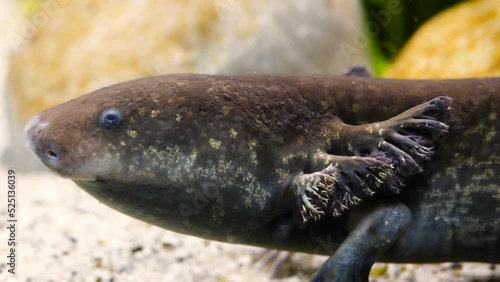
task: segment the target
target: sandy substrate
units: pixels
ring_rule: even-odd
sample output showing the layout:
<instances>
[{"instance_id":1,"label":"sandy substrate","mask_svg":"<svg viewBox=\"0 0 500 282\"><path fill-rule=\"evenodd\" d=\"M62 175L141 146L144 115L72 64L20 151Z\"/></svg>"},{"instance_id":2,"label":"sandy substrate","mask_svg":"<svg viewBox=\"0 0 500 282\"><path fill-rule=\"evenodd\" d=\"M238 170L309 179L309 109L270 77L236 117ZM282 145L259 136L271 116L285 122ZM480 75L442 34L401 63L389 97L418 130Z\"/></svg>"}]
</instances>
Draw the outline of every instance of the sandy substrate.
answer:
<instances>
[{"instance_id":1,"label":"sandy substrate","mask_svg":"<svg viewBox=\"0 0 500 282\"><path fill-rule=\"evenodd\" d=\"M15 277L6 272L5 255L7 251L6 214L3 208L0 214L0 251L2 255L0 281L306 281L327 257L295 254L290 258L287 252L275 253L258 248L219 243L174 233L146 224L119 213L101 204L71 182L48 173L34 174L19 173L17 179L18 221L17 236L17 264ZM494 268L487 264L468 263L457 265L448 264L412 265L378 264L373 268L380 272L387 267L384 275L373 277L371 281L413 281L417 282L446 281L500 281L500 267ZM0 201L6 204L6 189L2 189ZM273 279L273 267L278 269L275 276L282 278ZM6 175L7 168L1 167L2 174Z\"/></svg>"}]
</instances>

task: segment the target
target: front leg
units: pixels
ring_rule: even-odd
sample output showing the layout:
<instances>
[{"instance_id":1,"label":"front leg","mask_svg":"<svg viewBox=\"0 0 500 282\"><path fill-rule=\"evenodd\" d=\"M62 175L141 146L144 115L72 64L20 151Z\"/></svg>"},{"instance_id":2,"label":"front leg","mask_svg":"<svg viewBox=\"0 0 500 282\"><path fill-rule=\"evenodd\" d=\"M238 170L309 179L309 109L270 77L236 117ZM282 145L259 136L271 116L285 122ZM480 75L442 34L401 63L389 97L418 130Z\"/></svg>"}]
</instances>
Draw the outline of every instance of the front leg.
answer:
<instances>
[{"instance_id":1,"label":"front leg","mask_svg":"<svg viewBox=\"0 0 500 282\"><path fill-rule=\"evenodd\" d=\"M414 107L390 119L384 121L361 125L349 125L337 122L331 123L329 143L330 151L338 155L366 156L378 151L384 152L392 160L398 175L406 177L422 171L422 164L432 156L436 143L442 142L444 136L448 131L448 127L445 123L450 116L452 99L448 97L438 97L429 101Z\"/></svg>"},{"instance_id":2,"label":"front leg","mask_svg":"<svg viewBox=\"0 0 500 282\"><path fill-rule=\"evenodd\" d=\"M312 155L308 167L309 173L300 173L294 177L292 184L296 197L295 214L295 220L300 225L323 218L325 215L338 216L350 207L358 204L364 199L374 195L378 190L382 190L398 193L403 185L402 178L407 177L422 171L422 163L432 155L434 146L448 132L448 127L445 122L451 110L452 99L447 97L438 97L427 102L416 106L386 121L362 125L348 125L337 119L329 121L325 129L324 135L327 139L328 147L327 152L319 150Z\"/></svg>"},{"instance_id":3,"label":"front leg","mask_svg":"<svg viewBox=\"0 0 500 282\"><path fill-rule=\"evenodd\" d=\"M366 157L350 156L338 156L325 153L318 150L313 156L309 167L315 172L309 173L302 173L294 177L293 182L294 191L297 196L295 211L295 220L300 226L311 220L315 221L320 219L326 215L337 217L350 207L357 205L364 199L373 196L377 190L387 190L397 193L402 184L396 175L391 160L387 158L384 154L376 153Z\"/></svg>"},{"instance_id":4,"label":"front leg","mask_svg":"<svg viewBox=\"0 0 500 282\"><path fill-rule=\"evenodd\" d=\"M367 282L371 268L376 261L385 250L389 247L402 235L409 225L411 221L411 212L404 204L398 203L383 204L375 203L374 204L358 208L351 211L351 223L355 226L350 232L348 236L337 250L323 265L313 277L310 281Z\"/></svg>"}]
</instances>

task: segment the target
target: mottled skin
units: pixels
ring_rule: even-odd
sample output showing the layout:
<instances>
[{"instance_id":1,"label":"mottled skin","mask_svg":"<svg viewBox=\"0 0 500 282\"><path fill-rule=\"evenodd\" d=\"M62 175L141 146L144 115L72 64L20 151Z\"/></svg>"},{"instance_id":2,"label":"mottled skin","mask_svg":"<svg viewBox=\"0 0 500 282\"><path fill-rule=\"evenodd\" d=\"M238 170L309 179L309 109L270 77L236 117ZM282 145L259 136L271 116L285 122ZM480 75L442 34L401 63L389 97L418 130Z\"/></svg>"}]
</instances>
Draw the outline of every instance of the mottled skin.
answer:
<instances>
[{"instance_id":1,"label":"mottled skin","mask_svg":"<svg viewBox=\"0 0 500 282\"><path fill-rule=\"evenodd\" d=\"M50 169L70 179L105 204L131 216L173 231L225 242L246 244L295 251L332 255L312 280L318 281L366 281L374 260L398 262L480 261L500 262L500 235L499 142L500 78L430 81L388 80L348 76L273 76L259 75L237 76L171 75L136 80L104 88L41 113L26 126L26 136L31 148ZM345 202L349 209L336 209L332 200L316 214L309 208L301 215L300 188L308 189L315 180L338 187L345 173L372 172L375 178L362 179L376 195L354 194L367 199L361 204ZM118 127L112 130L101 128L99 117L107 109L119 109L122 120ZM383 140L396 144L420 145L424 151L435 145L433 160L423 163L425 157L408 147L405 161L399 160L406 155ZM446 120L450 99L437 96L448 96L453 99L455 112L447 140L442 138L447 128L439 120ZM404 135L396 134L401 127L406 130ZM315 200L313 193L309 191L305 195ZM346 184L355 191L352 181ZM360 126L345 125L372 123Z\"/></svg>"}]
</instances>

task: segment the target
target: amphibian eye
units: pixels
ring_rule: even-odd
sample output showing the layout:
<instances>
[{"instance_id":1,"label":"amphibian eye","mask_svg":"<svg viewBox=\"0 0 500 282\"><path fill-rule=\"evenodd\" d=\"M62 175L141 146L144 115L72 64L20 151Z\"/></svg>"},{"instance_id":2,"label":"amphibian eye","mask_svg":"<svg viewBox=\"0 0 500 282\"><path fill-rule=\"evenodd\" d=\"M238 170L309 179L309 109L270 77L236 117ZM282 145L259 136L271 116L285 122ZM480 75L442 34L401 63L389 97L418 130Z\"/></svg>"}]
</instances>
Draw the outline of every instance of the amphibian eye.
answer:
<instances>
[{"instance_id":1,"label":"amphibian eye","mask_svg":"<svg viewBox=\"0 0 500 282\"><path fill-rule=\"evenodd\" d=\"M103 128L108 129L112 129L116 128L120 124L121 118L121 112L117 109L113 108L111 109L106 110L101 114L100 119L100 123Z\"/></svg>"}]
</instances>

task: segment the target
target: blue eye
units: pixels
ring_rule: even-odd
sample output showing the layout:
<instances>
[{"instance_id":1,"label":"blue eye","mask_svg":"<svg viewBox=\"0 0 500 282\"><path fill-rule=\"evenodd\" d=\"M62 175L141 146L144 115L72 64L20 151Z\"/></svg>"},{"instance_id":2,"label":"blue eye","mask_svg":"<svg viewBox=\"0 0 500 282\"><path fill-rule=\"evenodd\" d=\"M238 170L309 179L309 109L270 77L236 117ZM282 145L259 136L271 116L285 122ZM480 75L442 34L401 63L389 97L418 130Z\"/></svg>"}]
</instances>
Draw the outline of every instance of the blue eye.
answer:
<instances>
[{"instance_id":1,"label":"blue eye","mask_svg":"<svg viewBox=\"0 0 500 282\"><path fill-rule=\"evenodd\" d=\"M113 108L111 109L106 110L101 114L100 119L100 123L103 128L108 129L112 129L116 128L120 124L121 118L121 112L117 109Z\"/></svg>"}]
</instances>

